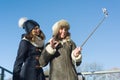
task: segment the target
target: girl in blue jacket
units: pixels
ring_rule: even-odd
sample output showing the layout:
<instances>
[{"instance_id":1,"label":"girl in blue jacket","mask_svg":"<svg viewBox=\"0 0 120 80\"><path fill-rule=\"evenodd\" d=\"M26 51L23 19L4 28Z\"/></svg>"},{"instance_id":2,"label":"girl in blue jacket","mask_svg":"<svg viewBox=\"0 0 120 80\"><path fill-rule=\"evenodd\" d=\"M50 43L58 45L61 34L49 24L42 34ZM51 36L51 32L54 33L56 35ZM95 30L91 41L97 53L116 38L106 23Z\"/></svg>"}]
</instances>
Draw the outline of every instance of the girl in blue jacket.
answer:
<instances>
[{"instance_id":1,"label":"girl in blue jacket","mask_svg":"<svg viewBox=\"0 0 120 80\"><path fill-rule=\"evenodd\" d=\"M37 58L39 58L44 47L44 44L45 36L41 29L40 28L39 24L35 21L33 20L29 20L26 18L21 18L19 21L19 25L21 28L22 26L24 30L25 28L26 33L22 35L22 40L20 42L18 50L16 59L14 64L13 73L13 80L45 80L45 78L42 67L40 67L40 64Z\"/></svg>"}]
</instances>

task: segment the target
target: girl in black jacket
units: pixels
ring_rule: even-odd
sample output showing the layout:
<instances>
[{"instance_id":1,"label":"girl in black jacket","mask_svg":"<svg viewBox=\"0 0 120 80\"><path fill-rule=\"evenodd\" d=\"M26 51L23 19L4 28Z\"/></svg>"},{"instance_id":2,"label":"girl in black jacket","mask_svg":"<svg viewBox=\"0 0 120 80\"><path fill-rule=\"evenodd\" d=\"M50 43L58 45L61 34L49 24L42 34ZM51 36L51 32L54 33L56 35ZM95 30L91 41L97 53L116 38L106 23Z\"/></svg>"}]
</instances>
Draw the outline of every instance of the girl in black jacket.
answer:
<instances>
[{"instance_id":1,"label":"girl in black jacket","mask_svg":"<svg viewBox=\"0 0 120 80\"><path fill-rule=\"evenodd\" d=\"M27 20L27 18L21 18L19 21L19 25L21 28L22 26L24 30L25 28L26 33L23 35L22 36L22 40L20 42L18 50L16 59L14 64L13 73L13 80L45 80L45 78L42 67L40 67L40 64L37 58L39 58L44 47L44 44L45 36L41 29L38 27L40 27L38 23L33 20Z\"/></svg>"}]
</instances>

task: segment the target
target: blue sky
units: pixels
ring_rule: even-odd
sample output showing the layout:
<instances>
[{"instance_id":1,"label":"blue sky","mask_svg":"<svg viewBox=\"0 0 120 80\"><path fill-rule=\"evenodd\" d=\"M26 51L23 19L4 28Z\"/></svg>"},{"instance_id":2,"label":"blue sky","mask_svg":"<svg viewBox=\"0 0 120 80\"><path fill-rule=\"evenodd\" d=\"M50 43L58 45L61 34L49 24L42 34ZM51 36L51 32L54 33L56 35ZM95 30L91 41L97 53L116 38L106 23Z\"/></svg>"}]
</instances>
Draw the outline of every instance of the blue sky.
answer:
<instances>
[{"instance_id":1,"label":"blue sky","mask_svg":"<svg viewBox=\"0 0 120 80\"><path fill-rule=\"evenodd\" d=\"M40 24L41 28L45 34L46 36L46 42L49 40L52 34L52 25L57 21L61 19L65 19L69 22L71 27L70 30L71 36L72 38L75 42L77 46L80 46L83 42L104 16L101 9L105 7L108 11L109 12L109 16L90 38L87 42L83 47L82 53L83 57L83 61L81 65L85 63L97 63L103 65L104 69L110 69L115 67L120 68L120 63L119 65L120 57L119 59L120 53L120 35L119 37L120 31L120 11L118 10L120 6L119 4L120 2L119 0L113 0L115 1L109 0L59 0L11 0L0 0L0 36L1 34L0 43L0 66L2 66L12 71L14 62L16 57L17 53L18 46L21 39L21 35L25 32L23 29L18 27L18 20L22 17L27 17L28 19L32 19L36 21Z\"/></svg>"}]
</instances>

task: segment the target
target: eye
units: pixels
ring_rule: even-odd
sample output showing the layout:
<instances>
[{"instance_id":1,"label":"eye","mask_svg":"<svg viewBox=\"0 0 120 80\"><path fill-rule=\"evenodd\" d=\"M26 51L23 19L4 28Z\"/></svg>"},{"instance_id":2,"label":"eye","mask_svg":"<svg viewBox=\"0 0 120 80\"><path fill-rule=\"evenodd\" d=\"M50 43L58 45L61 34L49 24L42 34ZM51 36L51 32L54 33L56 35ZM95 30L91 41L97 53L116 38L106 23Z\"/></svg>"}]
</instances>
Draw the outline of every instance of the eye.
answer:
<instances>
[{"instance_id":1,"label":"eye","mask_svg":"<svg viewBox=\"0 0 120 80\"><path fill-rule=\"evenodd\" d=\"M40 29L39 28L39 27L35 27L34 30Z\"/></svg>"}]
</instances>

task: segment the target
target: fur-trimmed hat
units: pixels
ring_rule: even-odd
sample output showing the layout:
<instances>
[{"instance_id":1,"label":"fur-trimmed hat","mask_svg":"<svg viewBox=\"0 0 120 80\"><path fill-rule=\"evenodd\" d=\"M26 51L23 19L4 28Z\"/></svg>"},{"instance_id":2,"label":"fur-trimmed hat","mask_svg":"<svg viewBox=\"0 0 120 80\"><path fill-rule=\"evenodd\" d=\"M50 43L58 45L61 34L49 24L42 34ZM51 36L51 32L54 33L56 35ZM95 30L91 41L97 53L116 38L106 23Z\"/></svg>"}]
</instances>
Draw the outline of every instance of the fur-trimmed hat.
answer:
<instances>
[{"instance_id":1,"label":"fur-trimmed hat","mask_svg":"<svg viewBox=\"0 0 120 80\"><path fill-rule=\"evenodd\" d=\"M53 25L52 29L53 33L53 35L57 35L58 32L61 27L64 27L68 29L69 30L70 29L70 25L69 24L66 20L63 19L58 21Z\"/></svg>"},{"instance_id":2,"label":"fur-trimmed hat","mask_svg":"<svg viewBox=\"0 0 120 80\"><path fill-rule=\"evenodd\" d=\"M27 33L31 32L33 28L37 26L40 27L38 23L37 22L33 20L29 20L25 17L19 19L19 24L18 22L19 27L23 27L24 30L25 28L26 33Z\"/></svg>"}]
</instances>

